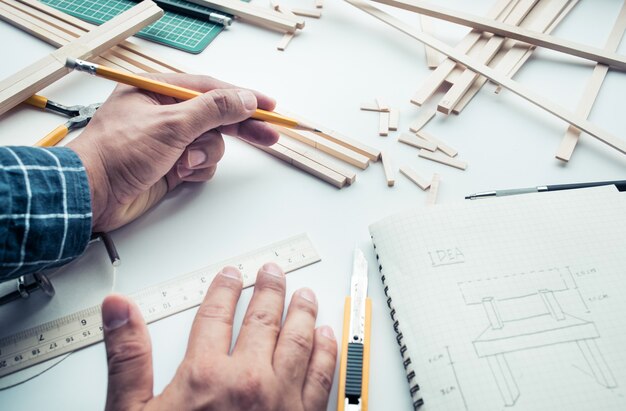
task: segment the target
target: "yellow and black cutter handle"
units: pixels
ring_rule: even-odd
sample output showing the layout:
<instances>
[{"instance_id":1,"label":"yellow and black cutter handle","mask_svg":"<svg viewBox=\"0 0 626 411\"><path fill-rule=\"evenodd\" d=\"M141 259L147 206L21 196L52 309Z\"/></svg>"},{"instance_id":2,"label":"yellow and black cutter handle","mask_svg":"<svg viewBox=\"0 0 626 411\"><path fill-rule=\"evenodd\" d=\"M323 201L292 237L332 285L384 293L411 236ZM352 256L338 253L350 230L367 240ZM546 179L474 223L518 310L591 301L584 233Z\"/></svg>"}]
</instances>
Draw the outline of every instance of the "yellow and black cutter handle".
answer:
<instances>
[{"instance_id":1,"label":"yellow and black cutter handle","mask_svg":"<svg viewBox=\"0 0 626 411\"><path fill-rule=\"evenodd\" d=\"M371 318L371 298L366 298L365 316L364 339L364 343L349 343L350 333L351 297L346 297L344 308L343 337L342 338L338 392L338 400L337 411L345 411L346 398L350 404L358 404L360 399L361 411L367 411L368 407L368 392L369 370Z\"/></svg>"}]
</instances>

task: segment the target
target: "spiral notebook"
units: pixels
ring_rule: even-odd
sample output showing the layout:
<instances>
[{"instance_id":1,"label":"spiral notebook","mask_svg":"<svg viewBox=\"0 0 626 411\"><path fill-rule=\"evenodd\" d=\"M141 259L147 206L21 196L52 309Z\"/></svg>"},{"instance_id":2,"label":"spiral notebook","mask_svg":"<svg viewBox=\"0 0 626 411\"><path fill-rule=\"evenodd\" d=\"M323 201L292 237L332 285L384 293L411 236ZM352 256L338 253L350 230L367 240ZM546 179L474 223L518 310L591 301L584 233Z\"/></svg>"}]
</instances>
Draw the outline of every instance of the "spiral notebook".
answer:
<instances>
[{"instance_id":1,"label":"spiral notebook","mask_svg":"<svg viewBox=\"0 0 626 411\"><path fill-rule=\"evenodd\" d=\"M389 217L369 226L390 311L415 410L555 410L626 410L626 230L626 197L611 186L525 195L422 208Z\"/></svg>"}]
</instances>

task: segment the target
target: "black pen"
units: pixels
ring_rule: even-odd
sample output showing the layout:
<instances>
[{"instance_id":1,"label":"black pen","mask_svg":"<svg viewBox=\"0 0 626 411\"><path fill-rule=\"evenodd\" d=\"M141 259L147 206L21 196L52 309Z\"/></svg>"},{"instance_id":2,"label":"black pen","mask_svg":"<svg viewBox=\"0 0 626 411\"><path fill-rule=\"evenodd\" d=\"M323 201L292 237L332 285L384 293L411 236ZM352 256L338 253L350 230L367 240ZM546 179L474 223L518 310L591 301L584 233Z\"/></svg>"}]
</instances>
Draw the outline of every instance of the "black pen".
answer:
<instances>
[{"instance_id":1,"label":"black pen","mask_svg":"<svg viewBox=\"0 0 626 411\"><path fill-rule=\"evenodd\" d=\"M615 181L609 181L565 184L540 186L527 188L513 189L498 190L475 193L464 198L472 200L480 198L504 196L521 194L572 189L584 188L608 185L615 185L619 191L626 191L626 180L619 180Z\"/></svg>"}]
</instances>

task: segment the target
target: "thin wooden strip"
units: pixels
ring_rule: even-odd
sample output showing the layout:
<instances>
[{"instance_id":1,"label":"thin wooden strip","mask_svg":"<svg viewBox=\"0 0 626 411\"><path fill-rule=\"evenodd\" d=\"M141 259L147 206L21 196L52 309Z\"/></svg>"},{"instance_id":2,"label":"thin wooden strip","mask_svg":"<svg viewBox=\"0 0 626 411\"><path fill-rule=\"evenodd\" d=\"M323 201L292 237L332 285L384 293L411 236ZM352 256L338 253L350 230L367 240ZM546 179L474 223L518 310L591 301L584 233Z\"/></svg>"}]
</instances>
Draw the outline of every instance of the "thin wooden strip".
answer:
<instances>
[{"instance_id":1,"label":"thin wooden strip","mask_svg":"<svg viewBox=\"0 0 626 411\"><path fill-rule=\"evenodd\" d=\"M422 108L418 116L415 121L410 124L409 129L415 133L422 129L436 114L436 110L431 108Z\"/></svg>"},{"instance_id":2,"label":"thin wooden strip","mask_svg":"<svg viewBox=\"0 0 626 411\"><path fill-rule=\"evenodd\" d=\"M280 51L284 51L293 38L295 34L293 33L285 33L281 39L282 40L278 43L277 48Z\"/></svg>"},{"instance_id":3,"label":"thin wooden strip","mask_svg":"<svg viewBox=\"0 0 626 411\"><path fill-rule=\"evenodd\" d=\"M320 131L314 133L320 136L341 145L366 156L372 161L378 161L380 154L380 150L374 148L359 141L345 136L336 131L332 130L310 121L292 113L283 111L284 114L297 120L313 126Z\"/></svg>"},{"instance_id":4,"label":"thin wooden strip","mask_svg":"<svg viewBox=\"0 0 626 411\"><path fill-rule=\"evenodd\" d=\"M77 29L70 33L77 37L97 26L86 22L62 12L36 0L15 0L18 2L28 6L32 9L40 11L51 17L47 20L58 24L61 22L67 23L66 28L73 25ZM154 62L150 66L150 72L177 72L181 73L190 71L184 69L179 66L167 62L161 58L154 55L153 51L148 51L137 45L127 40L125 40L118 45L119 48L126 50L134 55L140 56L148 60ZM129 58L124 57L127 61Z\"/></svg>"},{"instance_id":5,"label":"thin wooden strip","mask_svg":"<svg viewBox=\"0 0 626 411\"><path fill-rule=\"evenodd\" d=\"M284 32L294 32L298 29L302 29L305 25L304 20L294 19L286 15L237 0L189 0L190 2L239 17L243 20L269 29Z\"/></svg>"},{"instance_id":6,"label":"thin wooden strip","mask_svg":"<svg viewBox=\"0 0 626 411\"><path fill-rule=\"evenodd\" d=\"M576 114L584 118L588 117L608 71L609 67L603 64L597 64L594 68L592 75L588 81L582 97L576 109ZM569 125L555 156L558 160L569 161L577 144L581 131ZM615 51L618 47L626 29L626 1L622 7L605 45L605 49L611 51Z\"/></svg>"},{"instance_id":7,"label":"thin wooden strip","mask_svg":"<svg viewBox=\"0 0 626 411\"><path fill-rule=\"evenodd\" d=\"M16 2L8 2L5 0L0 0L0 19L1 19L56 47L62 47L76 38L62 30L58 29L56 25L50 25L19 8L15 8ZM112 55L110 50L102 53L96 62L102 64L129 72L138 73L142 71L136 67Z\"/></svg>"},{"instance_id":8,"label":"thin wooden strip","mask_svg":"<svg viewBox=\"0 0 626 411\"><path fill-rule=\"evenodd\" d=\"M550 33L563 18L568 14L571 9L578 1L558 0L553 0L549 2L542 1L534 8L526 19L521 23L521 26L530 29ZM501 51L502 57L496 56L493 60L499 60L493 69L506 73L508 77L512 77L511 68L517 62L521 66L531 54L535 47L513 40L507 39ZM457 114L461 112L487 81L486 77L480 76L453 109L453 113ZM509 63L511 67L505 68ZM526 52L527 56L523 58Z\"/></svg>"},{"instance_id":9,"label":"thin wooden strip","mask_svg":"<svg viewBox=\"0 0 626 411\"><path fill-rule=\"evenodd\" d=\"M251 143L251 144L260 149L318 178L329 183L338 188L342 188L347 184L346 177L311 160L297 153L278 143L271 146L263 146L255 145Z\"/></svg>"},{"instance_id":10,"label":"thin wooden strip","mask_svg":"<svg viewBox=\"0 0 626 411\"><path fill-rule=\"evenodd\" d=\"M378 134L381 136L388 136L389 132L390 113L388 112L381 111L379 114L379 129Z\"/></svg>"},{"instance_id":11,"label":"thin wooden strip","mask_svg":"<svg viewBox=\"0 0 626 411\"><path fill-rule=\"evenodd\" d=\"M339 144L322 138L317 135L312 133L302 132L280 126L272 125L273 128L282 134L318 149L338 159L353 165L361 169L366 169L369 165L369 159L365 156Z\"/></svg>"},{"instance_id":12,"label":"thin wooden strip","mask_svg":"<svg viewBox=\"0 0 626 411\"><path fill-rule=\"evenodd\" d=\"M431 181L429 181L420 176L415 170L408 166L401 166L399 170L405 176L423 190L430 188Z\"/></svg>"},{"instance_id":13,"label":"thin wooden strip","mask_svg":"<svg viewBox=\"0 0 626 411\"><path fill-rule=\"evenodd\" d=\"M389 107L383 99L379 97L378 96L375 100L379 110L378 111L383 112L387 112L391 109Z\"/></svg>"},{"instance_id":14,"label":"thin wooden strip","mask_svg":"<svg viewBox=\"0 0 626 411\"><path fill-rule=\"evenodd\" d=\"M376 2L422 14L427 15L447 21L510 38L578 57L605 64L620 70L626 70L626 58L615 53L578 43L558 38L538 32L506 24L483 17L457 11L415 0L373 0Z\"/></svg>"},{"instance_id":15,"label":"thin wooden strip","mask_svg":"<svg viewBox=\"0 0 626 411\"><path fill-rule=\"evenodd\" d=\"M428 192L428 194L426 200L426 205L433 205L435 204L437 199L440 182L440 178L439 174L435 173L432 178Z\"/></svg>"},{"instance_id":16,"label":"thin wooden strip","mask_svg":"<svg viewBox=\"0 0 626 411\"><path fill-rule=\"evenodd\" d=\"M381 153L381 162L382 162L386 180L389 187L395 186L395 174L392 165L392 161L388 152L384 150Z\"/></svg>"},{"instance_id":17,"label":"thin wooden strip","mask_svg":"<svg viewBox=\"0 0 626 411\"><path fill-rule=\"evenodd\" d=\"M69 57L87 59L98 55L124 39L140 30L145 25L155 21L164 13L152 2L147 0L135 6L104 24L57 50L23 70L0 82L0 114L4 113L48 85L61 78L70 71L65 67L65 60Z\"/></svg>"},{"instance_id":18,"label":"thin wooden strip","mask_svg":"<svg viewBox=\"0 0 626 411\"><path fill-rule=\"evenodd\" d=\"M435 137L431 134L423 130L419 130L421 131L416 132L417 137L419 137L436 145L438 150L444 153L449 157L453 157L457 156L458 152L457 150L451 147L439 139Z\"/></svg>"},{"instance_id":19,"label":"thin wooden strip","mask_svg":"<svg viewBox=\"0 0 626 411\"><path fill-rule=\"evenodd\" d=\"M398 130L399 126L399 115L400 113L398 109L391 108L389 114L389 119L388 126L389 130L395 131Z\"/></svg>"},{"instance_id":20,"label":"thin wooden strip","mask_svg":"<svg viewBox=\"0 0 626 411\"><path fill-rule=\"evenodd\" d=\"M421 149L425 149L433 152L437 150L437 144L419 137L415 135L407 133L403 133L398 137L398 141L411 146Z\"/></svg>"},{"instance_id":21,"label":"thin wooden strip","mask_svg":"<svg viewBox=\"0 0 626 411\"><path fill-rule=\"evenodd\" d=\"M456 62L446 57L430 75L427 79L415 93L411 99L411 103L421 106L432 96L445 80L450 73L456 66ZM471 30L454 49L462 53L467 53L472 47L481 37L482 33L477 30ZM513 0L499 0L487 15L488 18L497 19L506 9Z\"/></svg>"},{"instance_id":22,"label":"thin wooden strip","mask_svg":"<svg viewBox=\"0 0 626 411\"><path fill-rule=\"evenodd\" d=\"M281 138L278 143L292 151L319 164L327 169L331 170L345 177L346 179L345 183L349 185L356 181L356 173L341 166L341 165L331 161L321 156L318 152L301 147L289 139Z\"/></svg>"},{"instance_id":23,"label":"thin wooden strip","mask_svg":"<svg viewBox=\"0 0 626 411\"><path fill-rule=\"evenodd\" d=\"M535 105L571 124L597 139L621 152L626 154L626 142L620 139L560 106L525 88L515 81L483 64L477 63L438 40L423 34L389 14L361 0L344 0L419 41L427 44L458 62L488 78Z\"/></svg>"},{"instance_id":24,"label":"thin wooden strip","mask_svg":"<svg viewBox=\"0 0 626 411\"><path fill-rule=\"evenodd\" d=\"M428 46L424 46L427 65L430 68L434 68L438 66L442 59L442 56L437 52ZM430 18L422 15L419 15L421 30L432 35L434 32L434 26Z\"/></svg>"},{"instance_id":25,"label":"thin wooden strip","mask_svg":"<svg viewBox=\"0 0 626 411\"><path fill-rule=\"evenodd\" d=\"M318 18L318 20L321 16L321 12L318 10L313 10L298 8L292 8L291 11L296 15L306 17L314 18Z\"/></svg>"},{"instance_id":26,"label":"thin wooden strip","mask_svg":"<svg viewBox=\"0 0 626 411\"><path fill-rule=\"evenodd\" d=\"M323 0L315 0L315 7L318 8L323 8Z\"/></svg>"},{"instance_id":27,"label":"thin wooden strip","mask_svg":"<svg viewBox=\"0 0 626 411\"><path fill-rule=\"evenodd\" d=\"M375 103L367 102L363 102L360 106L360 110L367 111L372 111L379 112L383 110L380 110L378 104L374 102Z\"/></svg>"},{"instance_id":28,"label":"thin wooden strip","mask_svg":"<svg viewBox=\"0 0 626 411\"><path fill-rule=\"evenodd\" d=\"M438 105L438 111L448 115L472 85L479 75L471 70L465 69L460 77L446 93ZM500 49L505 41L505 38L497 35L491 37L476 58L480 63L488 64ZM539 0L521 0L510 15L503 22L515 26L519 25Z\"/></svg>"},{"instance_id":29,"label":"thin wooden strip","mask_svg":"<svg viewBox=\"0 0 626 411\"><path fill-rule=\"evenodd\" d=\"M432 152L425 150L420 150L418 155L420 157L446 165L463 170L467 169L467 163L463 161L453 158L441 153L436 152Z\"/></svg>"}]
</instances>

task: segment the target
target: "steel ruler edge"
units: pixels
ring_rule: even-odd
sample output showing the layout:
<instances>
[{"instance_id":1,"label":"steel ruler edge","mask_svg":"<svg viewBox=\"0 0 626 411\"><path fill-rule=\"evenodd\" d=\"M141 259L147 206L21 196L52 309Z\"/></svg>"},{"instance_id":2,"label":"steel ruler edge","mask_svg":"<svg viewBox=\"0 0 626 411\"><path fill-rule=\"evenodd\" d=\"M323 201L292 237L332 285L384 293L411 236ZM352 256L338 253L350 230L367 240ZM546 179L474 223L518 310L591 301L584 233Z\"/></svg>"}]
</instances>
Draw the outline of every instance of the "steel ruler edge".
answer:
<instances>
[{"instance_id":1,"label":"steel ruler edge","mask_svg":"<svg viewBox=\"0 0 626 411\"><path fill-rule=\"evenodd\" d=\"M243 288L254 285L258 268L265 262L272 261L277 263L288 273L315 263L321 260L307 234L301 234L296 236L280 241L180 276L129 295L138 305L145 320L148 324L200 305L211 280L226 265L235 266L243 273ZM0 338L0 378L5 376L62 355L94 344L103 340L103 333L100 304L79 311L33 327L6 337Z\"/></svg>"}]
</instances>

